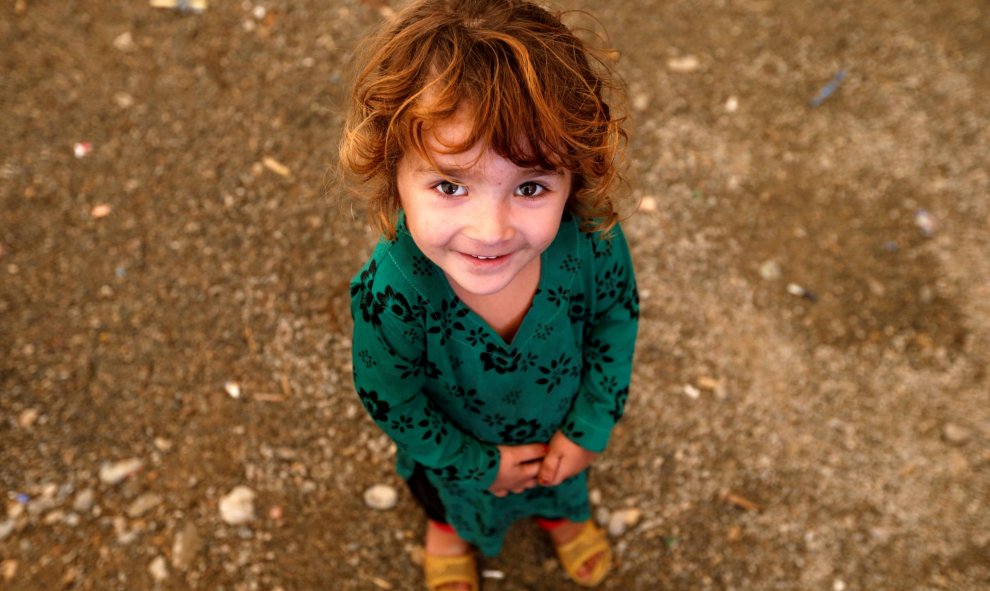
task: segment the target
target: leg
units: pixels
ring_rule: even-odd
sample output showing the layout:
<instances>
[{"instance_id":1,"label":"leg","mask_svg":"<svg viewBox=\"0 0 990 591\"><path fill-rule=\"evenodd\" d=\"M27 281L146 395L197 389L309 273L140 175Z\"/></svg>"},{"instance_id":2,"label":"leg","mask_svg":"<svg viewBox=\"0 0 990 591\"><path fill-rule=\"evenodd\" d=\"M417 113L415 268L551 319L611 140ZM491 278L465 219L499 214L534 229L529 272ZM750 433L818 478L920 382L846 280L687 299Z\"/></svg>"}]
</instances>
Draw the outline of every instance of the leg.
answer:
<instances>
[{"instance_id":1,"label":"leg","mask_svg":"<svg viewBox=\"0 0 990 591\"><path fill-rule=\"evenodd\" d=\"M424 566L427 586L432 591L477 591L478 587L477 568L468 543L464 540L448 525L429 520L426 532Z\"/></svg>"}]
</instances>

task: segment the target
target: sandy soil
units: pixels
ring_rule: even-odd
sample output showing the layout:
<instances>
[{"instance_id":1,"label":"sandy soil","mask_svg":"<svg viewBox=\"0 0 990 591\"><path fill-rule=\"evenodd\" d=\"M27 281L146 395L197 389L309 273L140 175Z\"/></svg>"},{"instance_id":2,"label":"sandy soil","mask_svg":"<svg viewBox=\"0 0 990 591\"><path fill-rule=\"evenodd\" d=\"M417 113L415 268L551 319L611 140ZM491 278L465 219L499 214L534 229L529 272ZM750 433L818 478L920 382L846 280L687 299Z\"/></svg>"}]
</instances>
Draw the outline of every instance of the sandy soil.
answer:
<instances>
[{"instance_id":1,"label":"sandy soil","mask_svg":"<svg viewBox=\"0 0 990 591\"><path fill-rule=\"evenodd\" d=\"M351 383L347 283L376 239L330 179L354 43L388 12L384 1L214 2L204 14L180 14L134 2L13 0L0 7L0 484L0 589L419 589L416 553L423 522L392 470L389 445L360 409ZM572 0L558 6L591 9L611 34L635 118L629 189L647 205L626 223L644 297L641 336L628 414L593 476L601 515L635 507L642 517L614 541L620 564L604 589L972 590L990 587L990 256L990 76L990 8L980 0L853 3L751 0L592 3ZM519 523L503 556L484 564L505 577L485 580L485 590L571 590L536 527ZM223 523L217 503L238 485L254 490L255 519L240 526ZM374 512L363 504L364 489L381 482L401 490L397 508ZM816 108L810 101L842 69L847 75L837 91ZM115 484L105 468L138 459L141 468ZM76 142L93 144L82 159L73 155Z\"/></svg>"}]
</instances>

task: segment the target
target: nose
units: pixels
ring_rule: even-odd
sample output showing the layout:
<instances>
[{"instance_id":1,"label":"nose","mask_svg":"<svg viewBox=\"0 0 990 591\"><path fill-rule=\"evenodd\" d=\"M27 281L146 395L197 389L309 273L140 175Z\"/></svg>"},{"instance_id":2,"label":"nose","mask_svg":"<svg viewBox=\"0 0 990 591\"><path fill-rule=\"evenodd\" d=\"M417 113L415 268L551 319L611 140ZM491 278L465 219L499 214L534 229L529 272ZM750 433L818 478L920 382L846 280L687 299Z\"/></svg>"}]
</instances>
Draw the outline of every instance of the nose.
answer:
<instances>
[{"instance_id":1,"label":"nose","mask_svg":"<svg viewBox=\"0 0 990 591\"><path fill-rule=\"evenodd\" d=\"M468 237L483 245L495 245L510 240L515 232L511 219L511 205L507 200L486 197L476 200L472 209L471 232Z\"/></svg>"}]
</instances>

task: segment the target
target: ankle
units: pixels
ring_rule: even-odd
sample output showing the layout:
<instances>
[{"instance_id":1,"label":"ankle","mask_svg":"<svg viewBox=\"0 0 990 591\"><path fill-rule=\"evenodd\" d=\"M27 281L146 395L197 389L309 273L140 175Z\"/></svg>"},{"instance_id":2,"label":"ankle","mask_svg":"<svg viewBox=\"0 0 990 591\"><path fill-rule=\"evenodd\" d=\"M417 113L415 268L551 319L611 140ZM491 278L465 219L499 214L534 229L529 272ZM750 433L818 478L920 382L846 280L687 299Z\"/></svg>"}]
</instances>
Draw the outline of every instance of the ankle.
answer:
<instances>
[{"instance_id":1,"label":"ankle","mask_svg":"<svg viewBox=\"0 0 990 591\"><path fill-rule=\"evenodd\" d=\"M453 528L448 525L430 521L428 525L425 538L425 550L427 554L439 556L457 556L469 553L470 548L469 544L459 536Z\"/></svg>"}]
</instances>

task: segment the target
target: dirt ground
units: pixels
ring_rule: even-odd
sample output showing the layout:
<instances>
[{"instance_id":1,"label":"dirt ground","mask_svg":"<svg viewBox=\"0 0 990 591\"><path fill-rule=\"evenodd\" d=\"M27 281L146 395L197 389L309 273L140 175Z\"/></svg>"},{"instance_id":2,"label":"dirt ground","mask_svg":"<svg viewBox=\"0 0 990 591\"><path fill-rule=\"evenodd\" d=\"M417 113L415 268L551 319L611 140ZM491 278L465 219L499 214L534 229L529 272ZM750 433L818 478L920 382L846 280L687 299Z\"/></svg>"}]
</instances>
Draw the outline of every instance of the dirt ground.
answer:
<instances>
[{"instance_id":1,"label":"dirt ground","mask_svg":"<svg viewBox=\"0 0 990 591\"><path fill-rule=\"evenodd\" d=\"M354 44L389 11L384 0L216 1L203 14L182 14L136 2L11 0L0 5L0 508L0 589L406 590L422 585L415 555L424 522L392 470L390 447L361 409L351 385L347 283L376 239L331 178ZM625 225L637 265L644 310L628 413L592 477L600 515L635 508L641 518L613 541L619 564L603 589L888 590L990 589L990 101L990 8L983 0L850 2L747 0L594 2L569 0L556 6L591 9L611 35L632 107L630 190L644 205ZM505 575L484 580L484 590L573 590L553 561L551 547L531 523L518 524L503 555L482 565ZM222 522L218 501L239 485L253 490L256 518L238 526ZM378 512L365 507L363 492L376 483L399 489L398 507ZM820 106L809 103L841 69L846 78Z\"/></svg>"}]
</instances>

